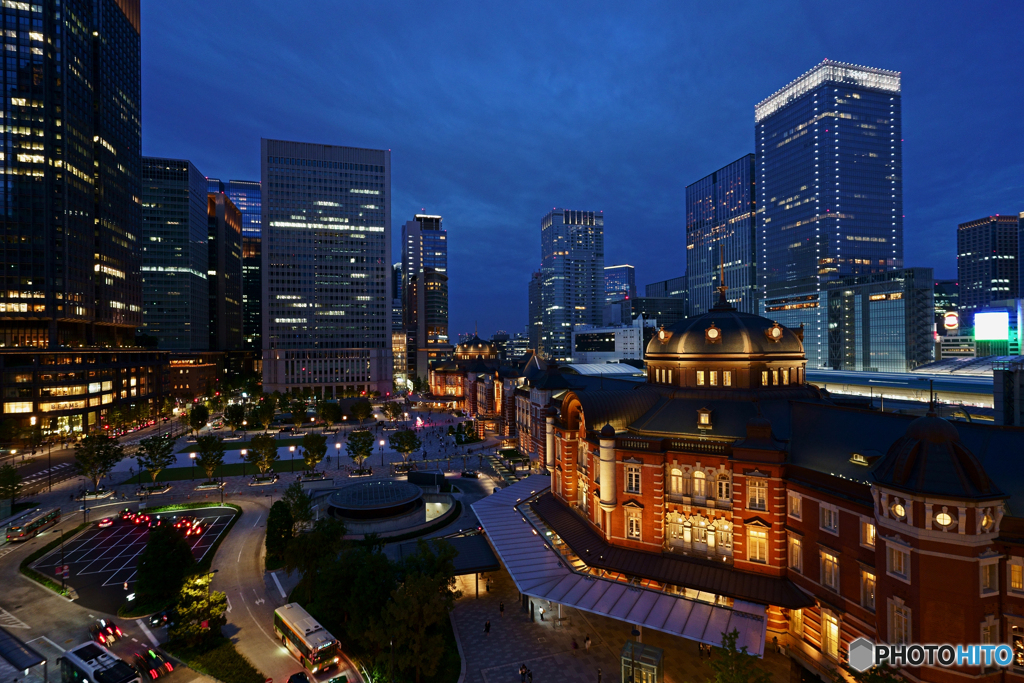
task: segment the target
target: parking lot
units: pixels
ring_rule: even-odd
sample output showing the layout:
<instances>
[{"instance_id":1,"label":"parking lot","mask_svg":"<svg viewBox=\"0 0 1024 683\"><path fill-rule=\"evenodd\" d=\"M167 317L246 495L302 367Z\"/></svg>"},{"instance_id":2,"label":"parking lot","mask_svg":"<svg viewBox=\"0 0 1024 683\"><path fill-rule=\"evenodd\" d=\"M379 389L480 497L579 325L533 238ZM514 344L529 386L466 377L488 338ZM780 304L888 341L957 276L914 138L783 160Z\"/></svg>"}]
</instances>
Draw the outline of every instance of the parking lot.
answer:
<instances>
[{"instance_id":1,"label":"parking lot","mask_svg":"<svg viewBox=\"0 0 1024 683\"><path fill-rule=\"evenodd\" d=\"M66 581L77 591L81 605L114 615L129 593L133 592L138 558L145 547L148 537L148 527L115 518L113 526L99 529L95 524L78 537L64 544L63 564L69 565L69 577ZM227 527L234 514L234 509L213 507L200 509L152 514L154 518L173 520L177 516L193 516L203 519L205 524L201 534L187 538L197 561L201 561ZM33 568L46 575L55 576L55 567L62 565L60 547L33 563Z\"/></svg>"}]
</instances>

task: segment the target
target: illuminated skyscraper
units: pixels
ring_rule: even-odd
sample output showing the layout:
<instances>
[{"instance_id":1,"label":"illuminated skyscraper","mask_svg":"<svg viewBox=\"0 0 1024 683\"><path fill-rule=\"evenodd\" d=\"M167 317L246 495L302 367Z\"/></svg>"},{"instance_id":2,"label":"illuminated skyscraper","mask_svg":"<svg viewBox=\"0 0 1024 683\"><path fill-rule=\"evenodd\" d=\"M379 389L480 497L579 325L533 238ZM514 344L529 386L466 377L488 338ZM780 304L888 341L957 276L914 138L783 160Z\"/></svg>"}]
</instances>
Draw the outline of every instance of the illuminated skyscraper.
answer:
<instances>
[{"instance_id":1,"label":"illuminated skyscraper","mask_svg":"<svg viewBox=\"0 0 1024 683\"><path fill-rule=\"evenodd\" d=\"M973 328L973 313L985 308L993 301L1020 298L1018 278L1019 274L1018 259L1019 224L1017 215L994 215L960 224L957 231L957 256L960 324L962 328Z\"/></svg>"},{"instance_id":2,"label":"illuminated skyscraper","mask_svg":"<svg viewBox=\"0 0 1024 683\"><path fill-rule=\"evenodd\" d=\"M218 351L233 351L242 349L242 330L243 319L242 214L227 195L222 193L208 193L208 271L210 326L210 349Z\"/></svg>"},{"instance_id":3,"label":"illuminated skyscraper","mask_svg":"<svg viewBox=\"0 0 1024 683\"><path fill-rule=\"evenodd\" d=\"M804 345L809 368L828 366L827 313L819 296L826 283L837 279L894 270L903 266L901 73L826 60L755 106L758 278L763 314L790 328L805 326Z\"/></svg>"},{"instance_id":4,"label":"illuminated skyscraper","mask_svg":"<svg viewBox=\"0 0 1024 683\"><path fill-rule=\"evenodd\" d=\"M402 227L402 265L404 325L406 330L408 373L427 381L430 361L448 358L454 347L449 343L448 316L447 234L442 225L442 216L418 215Z\"/></svg>"},{"instance_id":5,"label":"illuminated skyscraper","mask_svg":"<svg viewBox=\"0 0 1024 683\"><path fill-rule=\"evenodd\" d=\"M390 151L262 139L261 144L263 305L263 375L265 391L293 389L332 398L347 392L380 391L382 395L392 390L391 282Z\"/></svg>"},{"instance_id":6,"label":"illuminated skyscraper","mask_svg":"<svg viewBox=\"0 0 1024 683\"><path fill-rule=\"evenodd\" d=\"M605 283L605 304L611 303L625 299L631 299L637 296L635 277L635 268L630 265L625 264L621 265L607 266L604 269Z\"/></svg>"},{"instance_id":7,"label":"illuminated skyscraper","mask_svg":"<svg viewBox=\"0 0 1024 683\"><path fill-rule=\"evenodd\" d=\"M262 216L261 210L262 202L261 184L257 181L230 180L226 184L215 178L209 178L209 193L225 193L241 213L242 222L243 277L243 349L260 350L262 346L261 338L262 330L262 301L261 256L260 252Z\"/></svg>"}]
</instances>

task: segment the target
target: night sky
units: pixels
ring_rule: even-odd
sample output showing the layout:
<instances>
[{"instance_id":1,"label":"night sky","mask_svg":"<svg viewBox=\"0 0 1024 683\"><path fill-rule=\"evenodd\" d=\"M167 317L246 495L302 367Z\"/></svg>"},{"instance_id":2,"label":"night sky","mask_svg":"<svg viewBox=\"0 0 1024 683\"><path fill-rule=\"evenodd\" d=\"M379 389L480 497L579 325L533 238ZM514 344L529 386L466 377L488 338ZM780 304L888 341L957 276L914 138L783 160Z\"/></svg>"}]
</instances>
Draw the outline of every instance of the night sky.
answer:
<instances>
[{"instance_id":1,"label":"night sky","mask_svg":"<svg viewBox=\"0 0 1024 683\"><path fill-rule=\"evenodd\" d=\"M1024 2L994 2L606 2L310 2L143 0L143 154L191 159L208 177L260 180L260 137L392 150L392 219L396 260L401 224L421 210L442 215L449 239L451 337L478 325L482 337L498 329L521 332L527 320L527 281L539 264L541 217L553 207L605 211L606 265L629 262L636 267L638 287L685 271L685 186L754 149L753 106L825 58L902 71L905 265L934 267L936 277L956 277L956 223L992 214L1024 211L1024 40Z\"/></svg>"}]
</instances>

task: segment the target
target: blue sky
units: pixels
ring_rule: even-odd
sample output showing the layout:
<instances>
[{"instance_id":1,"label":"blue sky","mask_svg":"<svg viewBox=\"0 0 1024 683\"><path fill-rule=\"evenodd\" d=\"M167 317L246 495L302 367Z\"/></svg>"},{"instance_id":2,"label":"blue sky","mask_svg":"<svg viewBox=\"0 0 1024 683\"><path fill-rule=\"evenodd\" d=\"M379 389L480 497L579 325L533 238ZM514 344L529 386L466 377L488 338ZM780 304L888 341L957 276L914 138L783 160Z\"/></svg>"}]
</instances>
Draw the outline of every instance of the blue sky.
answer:
<instances>
[{"instance_id":1,"label":"blue sky","mask_svg":"<svg viewBox=\"0 0 1024 683\"><path fill-rule=\"evenodd\" d=\"M633 2L307 2L143 0L143 153L190 159L209 177L259 180L259 138L267 137L392 150L392 217L396 243L400 225L420 210L443 215L449 238L451 332L521 331L526 322L528 278L539 262L539 220L552 206L605 211L606 264L629 262L637 268L638 285L680 275L685 271L685 186L754 149L753 105L825 58L902 71L905 264L934 267L937 277L956 277L955 224L990 214L1024 211L1024 45L1015 30L1024 23L1022 2Z\"/></svg>"}]
</instances>

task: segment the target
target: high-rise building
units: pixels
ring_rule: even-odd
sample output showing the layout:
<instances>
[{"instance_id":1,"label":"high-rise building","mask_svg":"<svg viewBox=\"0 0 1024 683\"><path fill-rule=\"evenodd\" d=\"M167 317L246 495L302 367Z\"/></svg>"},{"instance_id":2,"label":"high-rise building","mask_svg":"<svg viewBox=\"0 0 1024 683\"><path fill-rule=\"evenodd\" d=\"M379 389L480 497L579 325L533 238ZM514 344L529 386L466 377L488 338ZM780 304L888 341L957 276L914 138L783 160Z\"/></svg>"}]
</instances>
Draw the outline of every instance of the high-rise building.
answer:
<instances>
[{"instance_id":1,"label":"high-rise building","mask_svg":"<svg viewBox=\"0 0 1024 683\"><path fill-rule=\"evenodd\" d=\"M993 301L1019 298L1019 266L1018 262L1019 224L1017 215L995 215L959 224L957 234L957 267L958 271L960 324L962 328L973 328L973 314Z\"/></svg>"},{"instance_id":2,"label":"high-rise building","mask_svg":"<svg viewBox=\"0 0 1024 683\"><path fill-rule=\"evenodd\" d=\"M535 351L539 350L543 322L542 287L543 279L540 271L536 271L531 274L531 278L528 287L528 320L527 333L529 341L529 348Z\"/></svg>"},{"instance_id":3,"label":"high-rise building","mask_svg":"<svg viewBox=\"0 0 1024 683\"><path fill-rule=\"evenodd\" d=\"M220 193L209 193L208 198L208 241L209 337L209 348L218 351L234 351L243 348L243 296L242 215L227 195Z\"/></svg>"},{"instance_id":4,"label":"high-rise building","mask_svg":"<svg viewBox=\"0 0 1024 683\"><path fill-rule=\"evenodd\" d=\"M37 427L45 433L89 431L101 425L106 411L121 405L154 405L159 395L161 354L133 349L142 319L143 293L142 273L140 8L138 0L96 0L89 3L38 0L3 3L0 13L6 29L2 38L7 69L2 72L5 152L0 158L4 181L0 188L5 233L0 292L0 392L4 416L24 428Z\"/></svg>"},{"instance_id":5,"label":"high-rise building","mask_svg":"<svg viewBox=\"0 0 1024 683\"><path fill-rule=\"evenodd\" d=\"M689 315L688 277L685 275L666 280L648 284L645 288L645 296L648 298L678 298L683 300L683 308L685 315Z\"/></svg>"},{"instance_id":6,"label":"high-rise building","mask_svg":"<svg viewBox=\"0 0 1024 683\"><path fill-rule=\"evenodd\" d=\"M621 300L605 306L602 317L603 326L622 325L632 325L636 319L642 317L648 325L669 326L686 318L687 314L685 299L678 297L637 297L630 300Z\"/></svg>"},{"instance_id":7,"label":"high-rise building","mask_svg":"<svg viewBox=\"0 0 1024 683\"><path fill-rule=\"evenodd\" d=\"M408 373L427 381L429 374L429 361L449 358L453 348L449 340L448 317L447 235L442 225L442 216L416 214L414 219L405 223L402 229L402 268L404 321L407 335Z\"/></svg>"},{"instance_id":8,"label":"high-rise building","mask_svg":"<svg viewBox=\"0 0 1024 683\"><path fill-rule=\"evenodd\" d=\"M604 270L605 284L605 304L625 299L629 299L637 297L637 291L635 279L635 268L630 265L622 265L606 266Z\"/></svg>"},{"instance_id":9,"label":"high-rise building","mask_svg":"<svg viewBox=\"0 0 1024 683\"><path fill-rule=\"evenodd\" d=\"M749 154L686 187L686 229L687 289L691 316L703 314L716 304L723 268L728 299L739 311L757 314L755 238L756 215L755 204L755 155Z\"/></svg>"},{"instance_id":10,"label":"high-rise building","mask_svg":"<svg viewBox=\"0 0 1024 683\"><path fill-rule=\"evenodd\" d=\"M378 391L384 396L392 391L391 272L390 151L263 139L261 145L263 303L263 375L265 391L293 389L330 398L353 392Z\"/></svg>"},{"instance_id":11,"label":"high-rise building","mask_svg":"<svg viewBox=\"0 0 1024 683\"><path fill-rule=\"evenodd\" d=\"M194 164L186 160L143 157L142 207L143 219L142 235L144 298L142 333L156 338L160 350L192 352L210 349L210 338L208 216L207 180Z\"/></svg>"},{"instance_id":12,"label":"high-rise building","mask_svg":"<svg viewBox=\"0 0 1024 683\"><path fill-rule=\"evenodd\" d=\"M242 286L243 306L243 348L257 351L261 349L262 320L262 297L260 245L262 218L262 197L261 186L258 181L230 180L226 184L215 178L209 178L209 193L225 193L241 214L242 226L243 282Z\"/></svg>"},{"instance_id":13,"label":"high-rise building","mask_svg":"<svg viewBox=\"0 0 1024 683\"><path fill-rule=\"evenodd\" d=\"M828 367L827 315L819 296L826 283L836 279L902 268L903 264L901 88L899 72L826 60L755 106L758 280L764 315L790 328L804 325L804 346L809 367Z\"/></svg>"},{"instance_id":14,"label":"high-rise building","mask_svg":"<svg viewBox=\"0 0 1024 683\"><path fill-rule=\"evenodd\" d=\"M946 315L950 313L959 314L959 281L955 280L935 280L934 285L934 302L936 331L940 336L948 333L944 330ZM955 326L947 329L955 329Z\"/></svg>"},{"instance_id":15,"label":"high-rise building","mask_svg":"<svg viewBox=\"0 0 1024 683\"><path fill-rule=\"evenodd\" d=\"M554 209L541 220L541 329L538 352L545 358L558 362L570 362L573 356L571 333L576 324L601 325L605 299L603 217L601 212Z\"/></svg>"}]
</instances>

